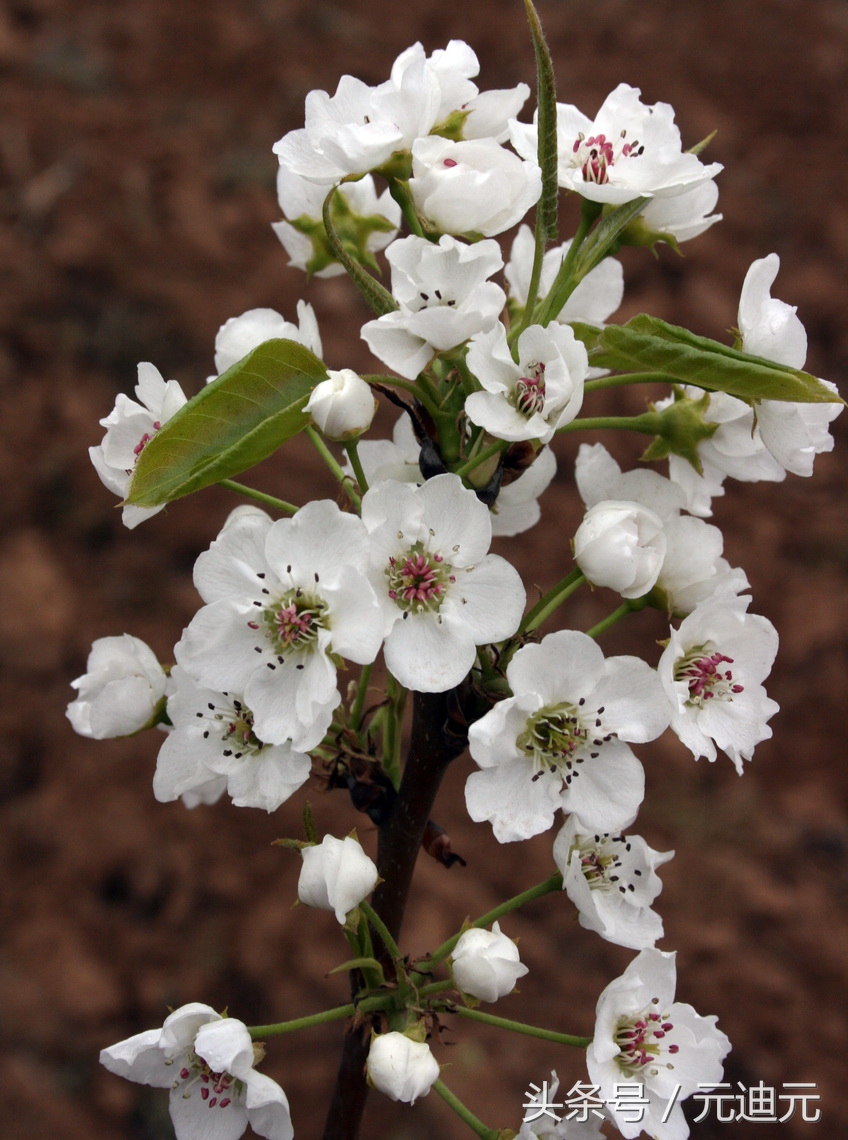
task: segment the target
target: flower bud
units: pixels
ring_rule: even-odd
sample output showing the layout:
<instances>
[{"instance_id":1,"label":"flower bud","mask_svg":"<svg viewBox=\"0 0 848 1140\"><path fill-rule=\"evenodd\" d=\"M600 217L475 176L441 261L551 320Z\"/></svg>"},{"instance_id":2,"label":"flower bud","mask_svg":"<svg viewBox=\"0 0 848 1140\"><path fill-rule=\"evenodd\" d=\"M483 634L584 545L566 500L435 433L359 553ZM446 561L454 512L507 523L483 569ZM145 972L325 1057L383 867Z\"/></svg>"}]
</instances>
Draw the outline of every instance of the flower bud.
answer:
<instances>
[{"instance_id":1,"label":"flower bud","mask_svg":"<svg viewBox=\"0 0 848 1140\"><path fill-rule=\"evenodd\" d=\"M315 387L305 408L325 437L335 441L343 441L357 438L369 428L378 405L369 385L350 369L328 372L328 379L320 383Z\"/></svg>"},{"instance_id":2,"label":"flower bud","mask_svg":"<svg viewBox=\"0 0 848 1140\"><path fill-rule=\"evenodd\" d=\"M474 928L464 931L453 952L452 975L459 989L485 1002L493 1002L511 992L514 988L517 979L527 974L528 968L520 962L517 945L501 931L496 921L490 931Z\"/></svg>"},{"instance_id":3,"label":"flower bud","mask_svg":"<svg viewBox=\"0 0 848 1140\"><path fill-rule=\"evenodd\" d=\"M86 674L70 682L80 695L69 705L66 713L76 733L96 739L115 738L135 733L153 722L158 703L165 697L167 677L152 650L141 640L128 634L95 640L88 658Z\"/></svg>"},{"instance_id":4,"label":"flower bud","mask_svg":"<svg viewBox=\"0 0 848 1140\"><path fill-rule=\"evenodd\" d=\"M366 1066L368 1078L373 1086L393 1100L413 1104L419 1097L427 1095L440 1073L440 1068L426 1043L414 1041L400 1032L391 1032L374 1037L371 1044Z\"/></svg>"},{"instance_id":5,"label":"flower bud","mask_svg":"<svg viewBox=\"0 0 848 1140\"><path fill-rule=\"evenodd\" d=\"M376 866L364 852L357 840L349 836L342 840L326 834L321 844L304 848L302 852L303 864L298 884L298 896L301 902L320 909L334 911L338 921L344 925L347 913L355 907L373 890L378 878Z\"/></svg>"},{"instance_id":6,"label":"flower bud","mask_svg":"<svg viewBox=\"0 0 848 1140\"><path fill-rule=\"evenodd\" d=\"M638 598L650 591L657 581L666 553L667 543L661 518L652 510L634 501L603 500L589 509L574 536L574 559L590 583L615 589L623 598Z\"/></svg>"}]
</instances>

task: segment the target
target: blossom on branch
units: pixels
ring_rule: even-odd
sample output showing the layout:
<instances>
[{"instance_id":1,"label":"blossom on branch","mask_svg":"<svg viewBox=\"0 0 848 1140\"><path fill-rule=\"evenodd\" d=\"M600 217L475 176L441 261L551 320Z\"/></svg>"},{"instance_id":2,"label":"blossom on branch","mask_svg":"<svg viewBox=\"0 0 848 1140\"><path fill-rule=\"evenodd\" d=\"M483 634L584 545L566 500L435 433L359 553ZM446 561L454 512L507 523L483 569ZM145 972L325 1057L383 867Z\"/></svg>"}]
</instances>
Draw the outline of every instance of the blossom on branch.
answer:
<instances>
[{"instance_id":1,"label":"blossom on branch","mask_svg":"<svg viewBox=\"0 0 848 1140\"><path fill-rule=\"evenodd\" d=\"M216 374L220 375L264 342L271 339L288 339L303 345L320 358L324 355L315 313L311 305L301 300L297 304L298 324L291 323L275 310L266 308L253 309L228 320L220 327L215 339L215 362ZM210 381L217 377L209 377Z\"/></svg>"},{"instance_id":2,"label":"blossom on branch","mask_svg":"<svg viewBox=\"0 0 848 1140\"><path fill-rule=\"evenodd\" d=\"M690 1134L680 1102L695 1092L716 1086L723 1076L722 1062L731 1047L726 1035L716 1028L716 1016L702 1017L689 1005L674 1002L676 979L675 954L644 948L621 976L605 988L597 1003L594 1038L586 1053L590 1080L598 1089L622 1135L631 1140L644 1130L657 1140L684 1140ZM642 1083L648 1102L643 1117L636 1121L618 1106L617 1087L623 1083Z\"/></svg>"},{"instance_id":3,"label":"blossom on branch","mask_svg":"<svg viewBox=\"0 0 848 1140\"><path fill-rule=\"evenodd\" d=\"M186 402L186 397L180 385L174 380L165 381L158 370L150 363L138 363L138 383L135 389L138 402L121 393L117 397L113 411L99 423L108 430L101 444L88 450L90 459L103 485L123 499L128 495L135 466L139 456L149 440ZM122 522L130 529L163 509L165 504L149 508L125 504L122 511Z\"/></svg>"},{"instance_id":4,"label":"blossom on branch","mask_svg":"<svg viewBox=\"0 0 848 1140\"><path fill-rule=\"evenodd\" d=\"M674 121L674 109L668 104L643 105L639 89L621 83L605 100L593 121L572 105L557 104L558 180L560 186L598 203L619 205L640 197L668 197L682 194L719 173L721 164L704 165L695 154L683 151L679 131ZM537 126L514 122L511 126L511 142L522 157L535 157L537 146Z\"/></svg>"},{"instance_id":5,"label":"blossom on branch","mask_svg":"<svg viewBox=\"0 0 848 1140\"><path fill-rule=\"evenodd\" d=\"M109 1071L138 1083L170 1089L170 1113L177 1140L237 1140L249 1125L256 1134L269 1140L292 1140L293 1132L287 1098L281 1087L254 1067L264 1048L253 1044L245 1024L235 1018L223 1017L206 1004L190 1003L169 1014L161 1029L146 1031L101 1051L100 1061Z\"/></svg>"},{"instance_id":6,"label":"blossom on branch","mask_svg":"<svg viewBox=\"0 0 848 1140\"><path fill-rule=\"evenodd\" d=\"M174 650L178 662L200 684L219 692L239 693L254 717L253 730L265 744L283 744L289 739L293 748L304 752L321 742L341 697L335 684L338 657L364 664L374 660L383 638L380 605L365 575L369 554L369 537L360 519L341 512L334 502L319 499L302 507L294 518L273 521L263 512L251 507L234 510L217 540L196 560L194 581L206 604L194 617Z\"/></svg>"},{"instance_id":7,"label":"blossom on branch","mask_svg":"<svg viewBox=\"0 0 848 1140\"><path fill-rule=\"evenodd\" d=\"M566 821L556 838L553 850L554 859L563 877L563 888L578 909L580 925L594 931L607 941L635 949L642 949L653 945L663 934L662 920L650 905L663 888L655 869L673 857L674 852L658 852L649 847L641 836L621 833L592 833L581 827L578 819L573 814Z\"/></svg>"},{"instance_id":8,"label":"blossom on branch","mask_svg":"<svg viewBox=\"0 0 848 1140\"><path fill-rule=\"evenodd\" d=\"M541 171L536 163L523 160L491 139L477 139L458 142L434 136L415 141L412 148L413 176L409 181L409 188L419 214L429 228L449 234L479 234L491 238L515 225L537 201L541 192Z\"/></svg>"},{"instance_id":9,"label":"blossom on branch","mask_svg":"<svg viewBox=\"0 0 848 1140\"><path fill-rule=\"evenodd\" d=\"M483 391L474 392L466 398L465 409L469 419L496 438L512 441L536 439L549 443L557 429L573 420L582 406L584 381L588 372L587 351L569 327L554 323L546 327L531 325L520 334L517 346L518 360L513 359L507 340L507 329L499 321L491 330L477 334L472 338L467 357L467 365L482 385Z\"/></svg>"},{"instance_id":10,"label":"blossom on branch","mask_svg":"<svg viewBox=\"0 0 848 1140\"><path fill-rule=\"evenodd\" d=\"M348 836L342 840L326 834L321 844L304 847L301 851L303 862L298 884L298 897L302 903L321 909L333 911L339 923L344 924L347 914L359 904L376 886L378 875L376 866L363 850L356 838Z\"/></svg>"},{"instance_id":11,"label":"blossom on branch","mask_svg":"<svg viewBox=\"0 0 848 1140\"><path fill-rule=\"evenodd\" d=\"M78 692L78 697L68 705L66 714L76 732L89 738L104 739L125 736L139 731L153 722L158 706L164 702L168 679L156 656L145 642L128 634L97 639L93 644L87 660L87 673L70 683Z\"/></svg>"},{"instance_id":12,"label":"blossom on branch","mask_svg":"<svg viewBox=\"0 0 848 1140\"><path fill-rule=\"evenodd\" d=\"M577 814L585 830L611 831L628 825L635 816L644 794L644 772L628 742L645 742L656 738L668 725L669 712L655 671L636 657L623 656L606 659L594 640L581 632L565 630L549 634L538 644L528 644L516 653L505 672L514 696L497 703L488 713L469 727L470 754L482 770L471 775L466 784L466 803L472 820L489 820L500 843L526 839L551 827L557 809Z\"/></svg>"},{"instance_id":13,"label":"blossom on branch","mask_svg":"<svg viewBox=\"0 0 848 1140\"><path fill-rule=\"evenodd\" d=\"M491 238L470 245L445 234L437 245L414 235L391 243L386 252L392 271L392 292L400 308L364 324L360 333L374 355L405 378L414 379L430 362L435 354L461 345L476 333L490 329L494 326L505 303L504 291L488 278L503 266L499 245Z\"/></svg>"},{"instance_id":14,"label":"blossom on branch","mask_svg":"<svg viewBox=\"0 0 848 1140\"><path fill-rule=\"evenodd\" d=\"M451 954L451 971L454 981L462 992L486 1002L492 1002L512 992L518 979L528 973L528 967L520 961L518 947L514 941L501 932L499 925L496 921L490 930L472 928L464 931Z\"/></svg>"},{"instance_id":15,"label":"blossom on branch","mask_svg":"<svg viewBox=\"0 0 848 1140\"><path fill-rule=\"evenodd\" d=\"M719 747L731 758L741 776L744 761L751 759L755 746L773 734L766 722L778 711L778 705L766 695L762 682L770 671L778 648L778 635L772 623L764 617L746 613L750 597L718 597L699 606L672 633L656 669L671 706L671 728L697 760L702 755L714 762Z\"/></svg>"},{"instance_id":16,"label":"blossom on branch","mask_svg":"<svg viewBox=\"0 0 848 1140\"><path fill-rule=\"evenodd\" d=\"M428 1094L433 1084L439 1077L440 1068L426 1043L413 1040L400 1032L393 1031L375 1036L372 1040L366 1066L367 1076L372 1085L391 1099L414 1104L417 1099Z\"/></svg>"},{"instance_id":17,"label":"blossom on branch","mask_svg":"<svg viewBox=\"0 0 848 1140\"><path fill-rule=\"evenodd\" d=\"M269 812L275 810L305 783L311 771L310 757L294 750L288 741L281 744L266 744L255 734L253 713L240 696L218 692L199 685L178 665L172 671L174 690L168 700L168 716L174 726L160 749L153 784L155 798L164 802L195 796L222 776L235 806L262 808Z\"/></svg>"},{"instance_id":18,"label":"blossom on branch","mask_svg":"<svg viewBox=\"0 0 848 1140\"><path fill-rule=\"evenodd\" d=\"M492 531L489 510L452 473L434 477L419 487L389 480L377 483L362 499L362 519L370 534L370 578L383 613L386 637L384 651L387 667L403 686L417 691L442 692L457 686L473 667L478 646L502 641L517 631L526 598L519 574L504 558L488 553Z\"/></svg>"}]
</instances>

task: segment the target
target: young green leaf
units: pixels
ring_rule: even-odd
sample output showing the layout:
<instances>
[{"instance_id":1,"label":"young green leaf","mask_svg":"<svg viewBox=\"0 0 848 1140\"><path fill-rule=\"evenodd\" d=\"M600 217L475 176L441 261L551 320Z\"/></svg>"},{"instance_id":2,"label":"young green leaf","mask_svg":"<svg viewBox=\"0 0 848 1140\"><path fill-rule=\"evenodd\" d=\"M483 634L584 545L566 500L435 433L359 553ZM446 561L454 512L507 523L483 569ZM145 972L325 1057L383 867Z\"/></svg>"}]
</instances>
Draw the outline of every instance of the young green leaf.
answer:
<instances>
[{"instance_id":1,"label":"young green leaf","mask_svg":"<svg viewBox=\"0 0 848 1140\"><path fill-rule=\"evenodd\" d=\"M554 68L538 15L531 0L524 1L530 27L537 67L537 104L538 160L542 173L542 193L537 207L538 217L537 224L548 241L556 241L558 227L558 195L557 112Z\"/></svg>"},{"instance_id":2,"label":"young green leaf","mask_svg":"<svg viewBox=\"0 0 848 1140\"><path fill-rule=\"evenodd\" d=\"M326 367L315 355L299 343L284 339L272 339L262 344L203 389L154 435L140 453L126 502L147 508L170 502L225 479L231 478L259 463L310 422L303 409L315 385L328 377Z\"/></svg>"},{"instance_id":3,"label":"young green leaf","mask_svg":"<svg viewBox=\"0 0 848 1140\"><path fill-rule=\"evenodd\" d=\"M797 402L842 402L823 383L808 373L750 355L642 313L621 326L609 325L597 337L596 347L589 347L591 365L615 370L663 373L670 382L686 383L711 391L721 391L749 401L764 399Z\"/></svg>"}]
</instances>

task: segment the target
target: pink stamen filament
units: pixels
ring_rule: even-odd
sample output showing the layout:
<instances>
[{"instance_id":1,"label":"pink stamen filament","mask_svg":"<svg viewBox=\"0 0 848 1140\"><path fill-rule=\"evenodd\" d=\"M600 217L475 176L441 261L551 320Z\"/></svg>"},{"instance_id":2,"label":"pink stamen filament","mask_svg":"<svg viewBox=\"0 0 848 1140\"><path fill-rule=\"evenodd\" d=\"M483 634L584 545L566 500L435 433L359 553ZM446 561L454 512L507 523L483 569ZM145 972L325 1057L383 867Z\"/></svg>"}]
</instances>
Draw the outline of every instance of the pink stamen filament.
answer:
<instances>
[{"instance_id":1,"label":"pink stamen filament","mask_svg":"<svg viewBox=\"0 0 848 1140\"><path fill-rule=\"evenodd\" d=\"M657 1042L662 1040L674 1027L664 1014L650 1012L632 1022L623 1024L616 1034L615 1039L621 1050L618 1061L623 1067L634 1070L656 1061L661 1049ZM674 1054L679 1051L679 1046L671 1044L666 1047L668 1052Z\"/></svg>"},{"instance_id":2,"label":"pink stamen filament","mask_svg":"<svg viewBox=\"0 0 848 1140\"><path fill-rule=\"evenodd\" d=\"M733 659L715 650L712 654L702 656L689 661L679 673L677 679L687 681L691 699L702 702L717 696L724 696L729 692L735 695L744 691L744 686L733 682L733 676L730 670L721 671L719 666L723 664L733 664Z\"/></svg>"},{"instance_id":3,"label":"pink stamen filament","mask_svg":"<svg viewBox=\"0 0 848 1140\"><path fill-rule=\"evenodd\" d=\"M546 388L545 383L545 364L540 362L530 366L528 376L521 377L516 383L516 405L519 411L528 416L538 412L542 412L544 408Z\"/></svg>"},{"instance_id":4,"label":"pink stamen filament","mask_svg":"<svg viewBox=\"0 0 848 1140\"><path fill-rule=\"evenodd\" d=\"M300 639L310 635L314 616L308 612L299 612L296 605L293 601L289 606L283 607L279 610L276 616L276 631L283 647L288 647L294 644Z\"/></svg>"},{"instance_id":5,"label":"pink stamen filament","mask_svg":"<svg viewBox=\"0 0 848 1140\"><path fill-rule=\"evenodd\" d=\"M133 453L137 460L147 443L153 438L152 433L144 433L139 441L133 450ZM161 427L161 421L155 421L153 425L154 432L159 430Z\"/></svg>"}]
</instances>

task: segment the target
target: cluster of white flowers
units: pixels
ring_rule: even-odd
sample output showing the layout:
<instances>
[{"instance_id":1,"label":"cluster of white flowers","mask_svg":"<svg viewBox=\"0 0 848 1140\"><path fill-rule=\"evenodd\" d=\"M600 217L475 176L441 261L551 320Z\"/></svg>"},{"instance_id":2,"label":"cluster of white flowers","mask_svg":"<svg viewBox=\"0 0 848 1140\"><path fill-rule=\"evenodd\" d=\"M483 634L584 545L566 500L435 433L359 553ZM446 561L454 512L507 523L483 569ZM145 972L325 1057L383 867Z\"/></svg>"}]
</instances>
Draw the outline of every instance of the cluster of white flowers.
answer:
<instances>
[{"instance_id":1,"label":"cluster of white flowers","mask_svg":"<svg viewBox=\"0 0 848 1140\"><path fill-rule=\"evenodd\" d=\"M606 373L591 347L624 296L618 245L689 241L719 220L715 177L722 168L683 148L671 106L642 104L638 89L621 84L592 119L571 105L556 104L557 185L582 199L584 221L641 199L599 257L575 270L586 234L544 250L523 220L543 192L537 125L517 121L530 89L479 91L477 57L468 45L454 40L429 56L418 43L396 58L388 79L374 87L344 75L334 95L314 90L306 100L305 125L278 141L280 222L274 227L294 266L320 278L349 271L376 309L360 333L373 354L398 376L361 377L348 368L328 369L299 404L315 431L346 449L339 500L311 501L278 520L254 506L238 507L194 567L194 582L203 603L174 647L175 666L163 669L150 649L128 634L96 641L68 714L76 731L99 739L164 727L153 785L157 800L211 803L227 792L234 804L273 811L293 795L349 732L376 771L380 739L342 692L338 670L373 665L381 651L396 693L448 694L472 678L477 705L467 732L474 770L464 789L470 819L489 822L501 844L522 841L550 829L563 812L552 855L583 928L640 953L598 1001L595 1035L587 1054L590 1079L611 1102L621 1080L643 1084L646 1130L661 1140L682 1140L689 1133L677 1100L720 1080L728 1042L715 1023L674 1000L674 955L655 949L664 927L652 905L663 887L656 870L672 857L630 832L646 791L643 765L633 750L671 729L696 759L725 751L741 774L778 708L762 688L777 651L777 634L768 619L749 612L748 577L724 558L722 532L706 520L726 476L748 481L811 474L814 456L833 447L828 425L841 409L834 387L822 381L807 404L680 385L653 412L689 408L699 431L670 449L668 477L651 470L624 471L604 446L581 444L574 475L586 513L572 540L575 568L550 610L583 581L615 591L624 601L614 619L651 604L672 622L658 662L604 654L592 634L565 628L537 640L520 575L504 557L490 552L492 537L518 535L540 520L539 497L556 474L556 433L579 430L584 403ZM292 1135L285 1094L252 1067L258 1053L241 1023L196 1004L173 1012L163 1027L103 1051L105 1066L134 1080L169 1087L177 1135L238 1135L248 1121L259 1135L285 1140ZM120 395L91 460L106 486L127 501L144 447L191 401L150 364L139 364L138 403ZM770 362L797 378L806 358L806 335L794 309L770 295L780 262L775 254L753 263L742 286L734 361ZM302 845L299 900L333 913L352 939L365 921L379 872L355 837ZM445 951L454 988L468 1005L503 999L527 972L514 942L495 925L469 927ZM214 392L240 382L240 361L268 340L296 343L322 362L324 350L313 308L300 301L295 325L271 309L252 309L222 324L214 345ZM439 1080L439 1068L419 1024L375 1032L367 1062L368 1081L392 1099L413 1103ZM390 440L358 440L371 426L378 392L394 384L404 408ZM523 1126L519 1136L595 1137L599 1124L566 1122L551 1128ZM381 250L390 269L390 288L366 280ZM160 508L129 503L122 517L131 528ZM611 1109L608 1115L626 1138L642 1129ZM518 225L506 261L495 237Z\"/></svg>"}]
</instances>

